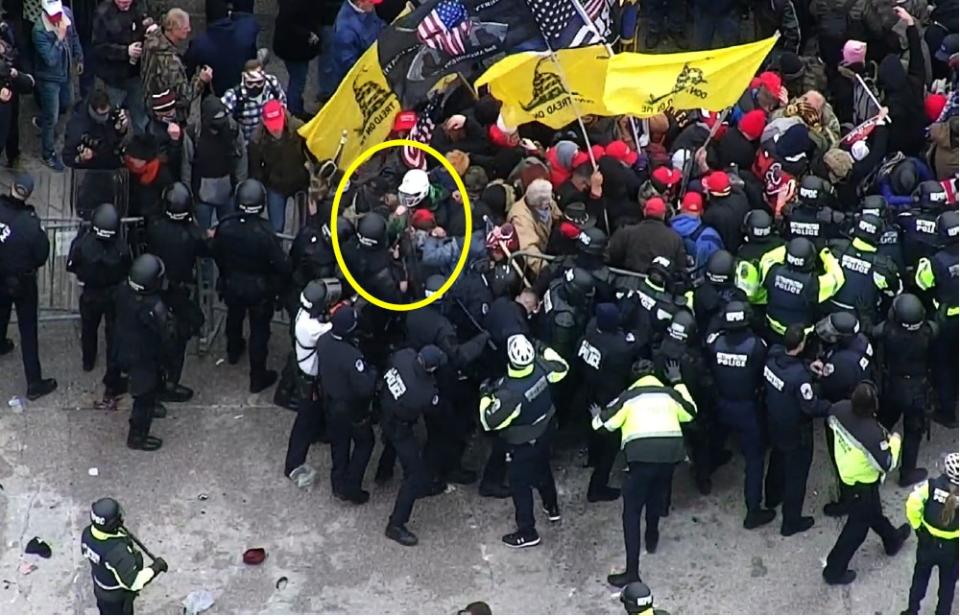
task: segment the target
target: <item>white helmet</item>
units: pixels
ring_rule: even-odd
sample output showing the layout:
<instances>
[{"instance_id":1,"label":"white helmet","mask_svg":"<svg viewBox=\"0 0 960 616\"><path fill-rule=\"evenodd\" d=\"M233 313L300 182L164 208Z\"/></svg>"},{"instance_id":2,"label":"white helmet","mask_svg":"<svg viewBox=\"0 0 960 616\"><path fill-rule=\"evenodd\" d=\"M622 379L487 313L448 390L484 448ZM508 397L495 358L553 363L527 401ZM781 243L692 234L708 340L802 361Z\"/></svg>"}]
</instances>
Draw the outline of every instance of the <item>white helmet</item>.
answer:
<instances>
[{"instance_id":1,"label":"white helmet","mask_svg":"<svg viewBox=\"0 0 960 616\"><path fill-rule=\"evenodd\" d=\"M507 356L510 364L517 367L523 367L533 363L535 355L535 351L533 345L525 334L516 334L509 337L507 341Z\"/></svg>"},{"instance_id":2,"label":"white helmet","mask_svg":"<svg viewBox=\"0 0 960 616\"><path fill-rule=\"evenodd\" d=\"M960 453L953 452L947 455L944 460L945 472L950 481L955 484L960 484Z\"/></svg>"},{"instance_id":3,"label":"white helmet","mask_svg":"<svg viewBox=\"0 0 960 616\"><path fill-rule=\"evenodd\" d=\"M421 202L428 194L430 185L428 176L426 172L420 169L412 169L406 172L398 189L398 197L401 205L407 208L412 208Z\"/></svg>"}]
</instances>

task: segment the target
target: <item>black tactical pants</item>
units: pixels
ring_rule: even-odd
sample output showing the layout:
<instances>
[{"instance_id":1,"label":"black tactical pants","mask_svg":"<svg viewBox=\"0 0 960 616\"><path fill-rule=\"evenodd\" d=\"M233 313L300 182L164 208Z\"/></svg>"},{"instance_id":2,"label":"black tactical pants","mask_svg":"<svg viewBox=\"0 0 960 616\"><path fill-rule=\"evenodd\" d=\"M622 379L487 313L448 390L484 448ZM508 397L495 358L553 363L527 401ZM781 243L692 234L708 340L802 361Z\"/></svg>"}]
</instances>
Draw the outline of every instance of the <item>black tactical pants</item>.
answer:
<instances>
[{"instance_id":1,"label":"black tactical pants","mask_svg":"<svg viewBox=\"0 0 960 616\"><path fill-rule=\"evenodd\" d=\"M428 483L428 472L421 453L421 449L413 430L414 423L404 422L394 418L386 420L383 426L384 434L392 445L403 469L403 480L397 495L393 510L389 519L389 525L400 526L405 525L409 520L416 499L424 494Z\"/></svg>"},{"instance_id":2,"label":"black tactical pants","mask_svg":"<svg viewBox=\"0 0 960 616\"><path fill-rule=\"evenodd\" d=\"M0 279L0 338L4 338L10 321L12 308L16 307L23 365L28 386L38 382L43 378L39 359L38 344L38 295L37 280L35 276L20 276L16 295L10 295Z\"/></svg>"}]
</instances>

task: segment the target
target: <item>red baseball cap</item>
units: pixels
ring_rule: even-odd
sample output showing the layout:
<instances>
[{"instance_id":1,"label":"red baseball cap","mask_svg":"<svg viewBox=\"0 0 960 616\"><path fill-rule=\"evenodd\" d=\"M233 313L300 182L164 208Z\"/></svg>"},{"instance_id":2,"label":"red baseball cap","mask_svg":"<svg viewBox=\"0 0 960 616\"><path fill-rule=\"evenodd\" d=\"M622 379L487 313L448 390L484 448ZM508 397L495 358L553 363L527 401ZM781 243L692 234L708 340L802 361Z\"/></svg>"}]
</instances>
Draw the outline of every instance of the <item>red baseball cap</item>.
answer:
<instances>
[{"instance_id":1,"label":"red baseball cap","mask_svg":"<svg viewBox=\"0 0 960 616\"><path fill-rule=\"evenodd\" d=\"M273 99L264 104L262 111L262 115L264 126L271 131L278 131L283 130L285 123L285 113L283 105L280 101Z\"/></svg>"},{"instance_id":2,"label":"red baseball cap","mask_svg":"<svg viewBox=\"0 0 960 616\"><path fill-rule=\"evenodd\" d=\"M739 122L738 127L741 132L748 140L753 141L760 139L766 124L766 113L761 109L753 109L742 116Z\"/></svg>"},{"instance_id":3,"label":"red baseball cap","mask_svg":"<svg viewBox=\"0 0 960 616\"><path fill-rule=\"evenodd\" d=\"M699 214L703 213L703 198L701 194L693 191L689 191L683 196L681 204L681 210L686 213Z\"/></svg>"},{"instance_id":4,"label":"red baseball cap","mask_svg":"<svg viewBox=\"0 0 960 616\"><path fill-rule=\"evenodd\" d=\"M631 150L627 143L619 139L609 143L605 149L605 155L631 166L635 164L638 158L638 153Z\"/></svg>"},{"instance_id":5,"label":"red baseball cap","mask_svg":"<svg viewBox=\"0 0 960 616\"><path fill-rule=\"evenodd\" d=\"M682 179L682 172L665 165L653 169L652 178L659 183L667 187L668 187L678 184Z\"/></svg>"},{"instance_id":6,"label":"red baseball cap","mask_svg":"<svg viewBox=\"0 0 960 616\"><path fill-rule=\"evenodd\" d=\"M414 111L402 111L398 113L394 120L393 129L394 132L403 132L411 130L416 124L418 117Z\"/></svg>"},{"instance_id":7,"label":"red baseball cap","mask_svg":"<svg viewBox=\"0 0 960 616\"><path fill-rule=\"evenodd\" d=\"M663 217L666 213L666 205L663 199L659 197L651 197L645 202L644 209L644 215L650 217Z\"/></svg>"},{"instance_id":8,"label":"red baseball cap","mask_svg":"<svg viewBox=\"0 0 960 616\"><path fill-rule=\"evenodd\" d=\"M730 193L730 182L729 177L724 171L713 171L703 178L702 183L703 187L712 195L722 196Z\"/></svg>"},{"instance_id":9,"label":"red baseball cap","mask_svg":"<svg viewBox=\"0 0 960 616\"><path fill-rule=\"evenodd\" d=\"M926 96L924 100L924 107L926 116L929 122L935 122L939 117L947 103L947 98L944 94L934 93Z\"/></svg>"},{"instance_id":10,"label":"red baseball cap","mask_svg":"<svg viewBox=\"0 0 960 616\"><path fill-rule=\"evenodd\" d=\"M430 210L421 208L413 211L411 218L411 224L415 229L428 230L436 226L436 220L434 215Z\"/></svg>"}]
</instances>

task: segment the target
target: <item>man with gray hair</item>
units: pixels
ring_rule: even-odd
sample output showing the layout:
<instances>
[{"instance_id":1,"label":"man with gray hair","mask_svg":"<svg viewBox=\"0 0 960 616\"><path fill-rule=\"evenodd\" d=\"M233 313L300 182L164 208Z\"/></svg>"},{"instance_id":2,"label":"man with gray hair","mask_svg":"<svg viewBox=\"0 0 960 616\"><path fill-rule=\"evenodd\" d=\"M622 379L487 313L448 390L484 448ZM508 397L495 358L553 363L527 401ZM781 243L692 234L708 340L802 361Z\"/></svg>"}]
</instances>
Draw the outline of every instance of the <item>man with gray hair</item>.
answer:
<instances>
[{"instance_id":1,"label":"man with gray hair","mask_svg":"<svg viewBox=\"0 0 960 616\"><path fill-rule=\"evenodd\" d=\"M149 99L153 95L169 90L176 94L176 119L178 124L184 125L189 115L192 102L199 97L214 75L210 66L202 66L192 79L188 78L185 66L179 54L177 47L189 38L191 32L190 17L183 9L173 8L164 15L162 31L155 25L147 29L142 60L142 75L145 96Z\"/></svg>"},{"instance_id":2,"label":"man with gray hair","mask_svg":"<svg viewBox=\"0 0 960 616\"><path fill-rule=\"evenodd\" d=\"M507 222L512 223L518 237L520 250L532 253L544 253L553 227L562 216L554 198L552 184L546 179L535 179L528 186L523 198L513 204L507 214ZM539 272L544 262L539 259L528 259L529 266L535 275Z\"/></svg>"}]
</instances>

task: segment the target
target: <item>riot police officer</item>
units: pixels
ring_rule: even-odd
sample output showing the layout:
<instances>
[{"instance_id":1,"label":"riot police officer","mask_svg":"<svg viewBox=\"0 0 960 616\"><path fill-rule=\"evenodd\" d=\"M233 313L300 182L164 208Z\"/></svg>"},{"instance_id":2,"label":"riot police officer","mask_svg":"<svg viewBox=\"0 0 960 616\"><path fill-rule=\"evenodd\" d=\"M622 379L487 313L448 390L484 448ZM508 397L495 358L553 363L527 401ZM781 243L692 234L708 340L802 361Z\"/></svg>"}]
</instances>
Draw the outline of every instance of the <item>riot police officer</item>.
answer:
<instances>
[{"instance_id":1,"label":"riot police officer","mask_svg":"<svg viewBox=\"0 0 960 616\"><path fill-rule=\"evenodd\" d=\"M810 326L815 322L819 306L834 295L844 281L843 272L834 256L826 248L819 254L825 273L818 276L816 270L817 253L814 244L806 238L798 237L786 244L785 261L780 262L770 253L760 266L762 284L767 293L766 317L772 340L777 340L791 323Z\"/></svg>"},{"instance_id":2,"label":"riot police officer","mask_svg":"<svg viewBox=\"0 0 960 616\"><path fill-rule=\"evenodd\" d=\"M938 236L936 223L938 218L945 210L947 203L947 195L943 186L937 180L928 180L921 183L918 189L917 205L899 214L897 221L903 232L903 248L905 260L908 265L915 264L922 258L931 258L936 251L940 243Z\"/></svg>"},{"instance_id":3,"label":"riot police officer","mask_svg":"<svg viewBox=\"0 0 960 616\"><path fill-rule=\"evenodd\" d=\"M706 336L720 329L724 309L727 303L734 300L746 302L748 298L745 292L736 285L736 259L727 251L722 249L713 253L707 263L704 282L693 291L693 312L696 317L697 328Z\"/></svg>"},{"instance_id":4,"label":"riot police officer","mask_svg":"<svg viewBox=\"0 0 960 616\"><path fill-rule=\"evenodd\" d=\"M319 227L315 224L306 224L299 230L292 243L289 254L292 270L290 285L285 304L292 319L298 311L300 306L300 294L310 281L323 278L340 277L334 254L329 221L325 221ZM341 216L336 220L338 240L341 246L348 246L354 236L354 225L347 219Z\"/></svg>"},{"instance_id":5,"label":"riot police officer","mask_svg":"<svg viewBox=\"0 0 960 616\"><path fill-rule=\"evenodd\" d=\"M641 581L637 581L626 585L621 591L620 596L621 603L623 603L626 614L630 615L647 616L652 616L656 614L664 614L668 613L654 608L654 599L651 591L647 585Z\"/></svg>"},{"instance_id":6,"label":"riot police officer","mask_svg":"<svg viewBox=\"0 0 960 616\"><path fill-rule=\"evenodd\" d=\"M579 342L576 358L582 381L582 396L587 404L605 405L621 393L630 381L630 365L642 355L649 356L649 351L644 343L631 332L626 332L620 327L618 306L611 303L601 303L596 306L594 319L589 323L583 336ZM608 486L609 476L619 447L619 436L618 432L594 431L590 439L590 457L594 467L590 479L587 494L588 502L612 501L619 498L620 491Z\"/></svg>"},{"instance_id":7,"label":"riot police officer","mask_svg":"<svg viewBox=\"0 0 960 616\"><path fill-rule=\"evenodd\" d=\"M958 322L960 318L960 304L958 300L958 240L960 236L960 215L954 210L942 213L937 220L937 231L941 244L940 249L930 257L921 259L917 265L915 279L918 288L932 295L932 303L936 310L936 320L939 330L935 343L937 360L934 364L934 379L939 404L939 408L935 416L939 422L951 427L956 425L957 394L956 377L958 370Z\"/></svg>"},{"instance_id":8,"label":"riot police officer","mask_svg":"<svg viewBox=\"0 0 960 616\"><path fill-rule=\"evenodd\" d=\"M766 303L766 290L762 287L759 268L762 259L768 254L784 246L785 241L774 229L773 219L768 212L761 210L752 210L744 217L743 228L745 241L737 251L737 277L738 283L748 296L752 304L758 306Z\"/></svg>"},{"instance_id":9,"label":"riot police officer","mask_svg":"<svg viewBox=\"0 0 960 616\"><path fill-rule=\"evenodd\" d=\"M344 304L331 315L332 331L320 338L317 351L322 360L319 368L324 398L327 430L331 445L331 482L334 495L355 504L365 504L369 499L369 493L362 489L362 480L374 446L374 438L371 422L370 402L374 392L378 376L376 367L368 363L360 351L356 338L357 314L353 306Z\"/></svg>"},{"instance_id":10,"label":"riot police officer","mask_svg":"<svg viewBox=\"0 0 960 616\"><path fill-rule=\"evenodd\" d=\"M597 301L604 302L613 301L615 297L614 276L604 261L604 256L608 239L606 233L596 226L590 226L580 231L577 237L576 244L577 251L575 255L567 255L550 264L549 268L538 277L533 286L534 290L541 296L545 293L551 282L573 268L579 268L589 273L593 279Z\"/></svg>"},{"instance_id":11,"label":"riot police officer","mask_svg":"<svg viewBox=\"0 0 960 616\"><path fill-rule=\"evenodd\" d=\"M9 195L0 196L0 355L11 352L14 347L13 342L6 338L12 307L16 307L23 365L27 384L27 399L35 400L57 389L57 380L50 378L44 379L39 359L38 336L38 301L37 270L46 264L50 249L49 241L34 208L26 204L34 186L33 178L27 173L21 173L15 179Z\"/></svg>"},{"instance_id":12,"label":"riot police officer","mask_svg":"<svg viewBox=\"0 0 960 616\"><path fill-rule=\"evenodd\" d=\"M555 428L555 410L549 385L560 381L567 375L568 365L559 354L549 347L537 347L526 335L516 334L509 338L506 345L508 364L507 374L483 389L479 408L481 425L485 431L495 431L506 445L511 495L514 503L517 531L502 536L503 543L510 547L519 548L535 546L541 542L535 527L532 490L535 486L540 494L544 512L552 523L561 519L556 487L550 464L550 440Z\"/></svg>"},{"instance_id":13,"label":"riot police officer","mask_svg":"<svg viewBox=\"0 0 960 616\"><path fill-rule=\"evenodd\" d=\"M874 355L870 341L861 330L859 321L853 313L845 312L836 312L823 318L815 325L815 331L821 343L821 351L818 359L811 364L811 368L819 377L823 395L832 402L848 399L857 383L863 380L872 380Z\"/></svg>"},{"instance_id":14,"label":"riot police officer","mask_svg":"<svg viewBox=\"0 0 960 616\"><path fill-rule=\"evenodd\" d=\"M265 206L266 190L260 182L250 179L238 185L236 191L237 212L227 216L220 222L213 241L212 252L220 270L219 289L227 306L226 330L228 363L235 365L244 349L243 321L249 314L250 328L250 393L258 393L268 388L276 381L277 373L266 368L271 319L277 294L290 273L290 263L268 221L261 215Z\"/></svg>"},{"instance_id":15,"label":"riot police officer","mask_svg":"<svg viewBox=\"0 0 960 616\"><path fill-rule=\"evenodd\" d=\"M481 331L464 343L459 342L456 330L443 313L443 309L446 305L446 298L441 298L428 306L406 312L405 322L406 328L405 345L419 350L428 345L435 345L444 352L448 360L438 375L441 411L425 417L428 434L426 449L427 464L441 482L448 481L467 485L477 480L476 472L461 467L461 459L472 424L472 418L462 410L469 400L470 386L463 374L471 364L480 357L490 336L486 331ZM443 276L433 274L425 281L425 292L429 295L436 293L445 281ZM392 469L392 459L379 466L378 471L385 471L385 465Z\"/></svg>"},{"instance_id":16,"label":"riot police officer","mask_svg":"<svg viewBox=\"0 0 960 616\"><path fill-rule=\"evenodd\" d=\"M823 179L814 175L807 175L801 180L798 192L798 199L783 209L783 235L787 241L802 237L811 240L819 251L826 244L827 240L839 237L839 230L844 218L841 212L836 212L828 203L835 202L832 186Z\"/></svg>"},{"instance_id":17,"label":"riot police officer","mask_svg":"<svg viewBox=\"0 0 960 616\"><path fill-rule=\"evenodd\" d=\"M907 607L901 614L917 614L925 594L933 566L939 568L939 584L936 614L950 614L956 590L958 561L958 538L960 531L958 524L958 492L960 488L960 454L953 452L946 456L944 462L944 473L935 479L931 479L917 486L908 497L906 504L906 513L909 524L916 531L918 538L916 559Z\"/></svg>"},{"instance_id":18,"label":"riot police officer","mask_svg":"<svg viewBox=\"0 0 960 616\"><path fill-rule=\"evenodd\" d=\"M904 488L926 479L927 471L917 466L920 443L926 424L927 395L929 388L928 361L936 334L936 326L926 320L925 308L919 298L911 294L904 294L897 297L892 304L888 318L882 325L877 339L882 353L883 363L883 395L880 406L880 422L889 431L903 417L902 454L899 483Z\"/></svg>"},{"instance_id":19,"label":"riot police officer","mask_svg":"<svg viewBox=\"0 0 960 616\"><path fill-rule=\"evenodd\" d=\"M862 200L860 206L861 215L869 214L879 217L883 223L877 248L879 254L890 259L896 267L898 272L905 272L905 263L902 246L902 231L896 221L896 213L887 203L885 198L881 195L867 195Z\"/></svg>"},{"instance_id":20,"label":"riot police officer","mask_svg":"<svg viewBox=\"0 0 960 616\"><path fill-rule=\"evenodd\" d=\"M164 388L160 395L161 400L175 402L185 402L194 395L191 389L180 384L185 357L186 345L189 339L201 332L205 318L199 306L196 294L196 266L198 259L209 256L208 239L195 221L193 215L193 198L188 187L181 182L176 182L165 189L162 196L164 204L164 215L149 218L146 230L146 241L147 251L158 256L164 263L168 284L163 294L164 301L176 322L178 347L172 362L165 374Z\"/></svg>"},{"instance_id":21,"label":"riot police officer","mask_svg":"<svg viewBox=\"0 0 960 616\"><path fill-rule=\"evenodd\" d=\"M95 596L100 614L134 614L133 604L139 592L156 576L169 570L165 559L157 558L148 566L144 565L142 554L138 551L123 525L122 509L115 499L107 497L98 500L92 504L90 512L91 523L81 533L81 554L90 562Z\"/></svg>"},{"instance_id":22,"label":"riot police officer","mask_svg":"<svg viewBox=\"0 0 960 616\"><path fill-rule=\"evenodd\" d=\"M749 304L739 301L729 302L724 312L723 330L707 337L707 355L713 375L717 396L717 415L721 429L737 431L745 464L744 493L747 511L743 526L749 530L770 522L775 516L775 512L761 507L764 468L765 444L760 422L760 409L758 403L758 391L762 384L762 373L767 350L764 341L749 329Z\"/></svg>"},{"instance_id":23,"label":"riot police officer","mask_svg":"<svg viewBox=\"0 0 960 616\"><path fill-rule=\"evenodd\" d=\"M284 474L302 488L311 484L316 472L304 464L310 445L325 434L325 425L319 378L319 370L321 359L318 347L319 341L332 327L327 318L327 309L339 300L341 288L338 280L329 278L313 280L306 285L300 296L300 308L294 322L294 345L299 377L308 384L303 388L305 394L298 405L296 418L290 432L284 470Z\"/></svg>"},{"instance_id":24,"label":"riot police officer","mask_svg":"<svg viewBox=\"0 0 960 616\"><path fill-rule=\"evenodd\" d=\"M97 353L98 331L101 320L105 320L106 360L106 371L103 381L106 389L104 398L115 398L123 392L124 385L120 372L115 366L113 346L116 288L125 281L132 261L128 245L120 235L120 217L114 206L108 202L96 207L92 216L90 229L77 237L71 245L66 270L75 274L82 288L80 299L82 366L85 372L93 370Z\"/></svg>"},{"instance_id":25,"label":"riot police officer","mask_svg":"<svg viewBox=\"0 0 960 616\"><path fill-rule=\"evenodd\" d=\"M648 553L656 553L659 539L659 520L664 507L663 502L674 465L683 459L684 453L681 424L692 420L697 412L697 407L683 383L679 363L670 360L666 366L665 382L655 375L652 361L640 359L633 367L634 383L605 407L591 406L593 417L592 425L595 430L621 431L621 443L628 465L628 470L622 489L624 503L622 517L626 559L625 572L612 574L606 578L609 584L620 587L639 580L640 516L645 514L646 526L644 541Z\"/></svg>"},{"instance_id":26,"label":"riot police officer","mask_svg":"<svg viewBox=\"0 0 960 616\"><path fill-rule=\"evenodd\" d=\"M453 408L439 409L439 395L435 373L447 360L446 354L436 345L426 345L418 352L410 348L402 349L391 356L384 374L384 386L380 396L383 415L382 427L384 434L394 449L403 469L404 477L385 531L387 537L405 546L412 546L418 543L418 537L406 528L416 499L427 491L429 476L414 429L421 415L426 413L453 412Z\"/></svg>"},{"instance_id":27,"label":"riot police officer","mask_svg":"<svg viewBox=\"0 0 960 616\"><path fill-rule=\"evenodd\" d=\"M682 309L689 310L692 303L692 292L677 293L678 282L673 277L670 260L662 255L653 258L645 279L638 286L636 290L628 291L621 300L621 311L625 329L633 331L649 331L651 344L657 345L668 328L675 313Z\"/></svg>"},{"instance_id":28,"label":"riot police officer","mask_svg":"<svg viewBox=\"0 0 960 616\"><path fill-rule=\"evenodd\" d=\"M140 256L132 262L126 284L118 287L116 294L116 317L114 346L118 367L127 372L129 380L128 388L133 400L127 444L128 448L152 451L160 448L162 440L149 434L152 421L157 409L157 396L162 383L162 373L175 351L176 342L173 320L160 296L165 274L163 261L149 253Z\"/></svg>"},{"instance_id":29,"label":"riot police officer","mask_svg":"<svg viewBox=\"0 0 960 616\"><path fill-rule=\"evenodd\" d=\"M802 516L807 480L813 456L813 417L826 417L830 407L829 402L820 398L814 386L812 374L802 355L805 347L806 333L801 325L791 325L786 331L782 345L772 345L763 371L769 434L772 448L765 485L768 504L782 503L781 535L789 536L806 531L814 525L814 517Z\"/></svg>"},{"instance_id":30,"label":"riot police officer","mask_svg":"<svg viewBox=\"0 0 960 616\"><path fill-rule=\"evenodd\" d=\"M577 342L585 328L590 316L595 290L593 278L587 271L581 268L567 269L560 277L553 280L543 297L542 310L543 340L553 348L569 363L575 357Z\"/></svg>"},{"instance_id":31,"label":"riot police officer","mask_svg":"<svg viewBox=\"0 0 960 616\"><path fill-rule=\"evenodd\" d=\"M402 302L406 285L401 285L405 280L401 267L393 255L387 238L387 220L377 212L371 212L363 216L357 224L355 240L347 264L353 276L366 290L379 299L389 302Z\"/></svg>"},{"instance_id":32,"label":"riot police officer","mask_svg":"<svg viewBox=\"0 0 960 616\"><path fill-rule=\"evenodd\" d=\"M883 230L883 221L878 216L862 213L857 217L853 231L853 239L831 242L830 247L844 273L844 282L829 301L832 311L843 310L856 313L863 323L875 323L879 321L881 301L892 299L902 288L896 265L878 252L881 234Z\"/></svg>"}]
</instances>

